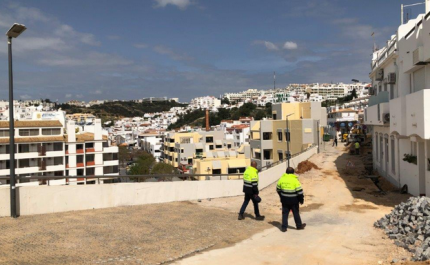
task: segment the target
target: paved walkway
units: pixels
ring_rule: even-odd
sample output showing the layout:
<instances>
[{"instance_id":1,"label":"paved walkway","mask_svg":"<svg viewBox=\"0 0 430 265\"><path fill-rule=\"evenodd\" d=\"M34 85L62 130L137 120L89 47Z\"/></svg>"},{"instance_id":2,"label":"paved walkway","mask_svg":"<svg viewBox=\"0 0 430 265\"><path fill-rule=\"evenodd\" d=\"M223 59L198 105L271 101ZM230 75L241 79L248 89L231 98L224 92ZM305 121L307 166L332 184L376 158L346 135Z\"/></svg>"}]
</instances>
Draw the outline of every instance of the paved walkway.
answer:
<instances>
[{"instance_id":1,"label":"paved walkway","mask_svg":"<svg viewBox=\"0 0 430 265\"><path fill-rule=\"evenodd\" d=\"M274 184L262 193L263 202L262 207L267 216L267 221L275 226L231 247L209 251L177 262L177 264L284 264L379 264L389 264L393 257L401 258L410 256L404 250L396 247L391 240L386 239L382 231L373 228L373 222L391 210L392 206L408 198L397 193L390 193L385 196L379 196L376 188L370 180L360 178L361 164L359 157L343 154L344 147L333 148L327 145L324 153L315 156L310 160L323 169L313 170L300 176L306 197L306 202L302 210L302 218L308 225L303 232L290 227L286 234L279 231L281 220L278 197L274 190ZM216 200L204 203L206 207L217 207L226 208L237 212L237 206L241 203L241 198ZM348 160L352 161L355 166L351 171L345 169ZM361 191L351 191L358 188L365 188ZM292 217L289 224L295 226ZM384 183L384 187L389 189L390 185ZM251 213L253 209L247 209Z\"/></svg>"}]
</instances>

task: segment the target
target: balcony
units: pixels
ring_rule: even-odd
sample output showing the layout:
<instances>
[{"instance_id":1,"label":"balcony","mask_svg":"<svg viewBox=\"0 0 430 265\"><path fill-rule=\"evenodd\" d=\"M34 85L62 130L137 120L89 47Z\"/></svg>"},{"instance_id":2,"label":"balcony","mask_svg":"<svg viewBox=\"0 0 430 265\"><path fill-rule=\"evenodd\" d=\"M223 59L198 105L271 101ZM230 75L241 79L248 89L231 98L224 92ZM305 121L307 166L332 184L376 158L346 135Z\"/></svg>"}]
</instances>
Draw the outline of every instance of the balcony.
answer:
<instances>
[{"instance_id":1,"label":"balcony","mask_svg":"<svg viewBox=\"0 0 430 265\"><path fill-rule=\"evenodd\" d=\"M401 135L406 135L406 126L405 122L406 118L406 97L403 96L392 100L390 102L390 131L391 133L396 132Z\"/></svg>"},{"instance_id":2,"label":"balcony","mask_svg":"<svg viewBox=\"0 0 430 265\"><path fill-rule=\"evenodd\" d=\"M368 105L369 107L372 106L382 103L386 103L389 102L389 92L387 91L381 91L383 92L379 92L376 96L371 96L369 99Z\"/></svg>"},{"instance_id":3,"label":"balcony","mask_svg":"<svg viewBox=\"0 0 430 265\"><path fill-rule=\"evenodd\" d=\"M390 124L389 119L390 121L389 115L388 117L390 109L389 108L390 104L388 103L381 103L376 105L370 106L365 110L365 117L364 124L369 125L384 126L389 126Z\"/></svg>"},{"instance_id":4,"label":"balcony","mask_svg":"<svg viewBox=\"0 0 430 265\"><path fill-rule=\"evenodd\" d=\"M250 144L251 148L254 148L261 149L261 140L250 140Z\"/></svg>"},{"instance_id":5,"label":"balcony","mask_svg":"<svg viewBox=\"0 0 430 265\"><path fill-rule=\"evenodd\" d=\"M430 105L428 104L430 101L430 89L425 89L420 91L412 93L413 94L406 95L406 116L405 120L406 126L406 136L417 135L424 139L430 139Z\"/></svg>"}]
</instances>

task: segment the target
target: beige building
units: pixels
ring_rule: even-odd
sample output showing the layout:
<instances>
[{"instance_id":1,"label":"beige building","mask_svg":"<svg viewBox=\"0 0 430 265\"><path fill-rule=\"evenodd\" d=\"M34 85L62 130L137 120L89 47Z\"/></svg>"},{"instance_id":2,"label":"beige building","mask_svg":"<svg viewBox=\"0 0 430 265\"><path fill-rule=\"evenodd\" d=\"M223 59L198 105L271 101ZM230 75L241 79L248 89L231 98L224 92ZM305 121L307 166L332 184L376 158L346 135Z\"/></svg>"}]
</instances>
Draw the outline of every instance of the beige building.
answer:
<instances>
[{"instance_id":1,"label":"beige building","mask_svg":"<svg viewBox=\"0 0 430 265\"><path fill-rule=\"evenodd\" d=\"M249 145L245 145L239 151L227 151L207 152L206 157L204 158L194 160L193 169L193 174L236 174L243 173L250 164L250 158ZM208 177L215 179L235 179L239 176L229 175L231 176L213 177ZM200 180L204 180L206 179L205 175L197 178Z\"/></svg>"},{"instance_id":2,"label":"beige building","mask_svg":"<svg viewBox=\"0 0 430 265\"><path fill-rule=\"evenodd\" d=\"M292 114L288 119L290 134L290 154L293 155L305 150L305 149L314 144L317 144L320 138L318 132L322 133L322 127L327 126L327 112L325 108L322 108L320 102L307 102L303 103L286 103L274 104L272 107L273 120L269 120L255 121L251 122L251 138L250 142L252 155L251 160L256 161L259 167L265 166L287 158L287 125L286 116Z\"/></svg>"}]
</instances>

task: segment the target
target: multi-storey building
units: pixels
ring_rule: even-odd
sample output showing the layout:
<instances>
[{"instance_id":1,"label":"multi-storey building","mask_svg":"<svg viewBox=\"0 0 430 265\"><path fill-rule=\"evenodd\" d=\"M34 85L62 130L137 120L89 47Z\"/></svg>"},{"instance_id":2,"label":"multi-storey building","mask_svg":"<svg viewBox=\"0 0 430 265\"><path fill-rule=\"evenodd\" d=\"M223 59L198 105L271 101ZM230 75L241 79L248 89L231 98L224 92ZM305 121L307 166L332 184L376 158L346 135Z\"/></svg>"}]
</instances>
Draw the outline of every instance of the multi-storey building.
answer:
<instances>
[{"instance_id":1,"label":"multi-storey building","mask_svg":"<svg viewBox=\"0 0 430 265\"><path fill-rule=\"evenodd\" d=\"M385 177L394 184L400 186L407 185L409 193L416 195L430 195L430 113L429 109L430 103L430 44L430 2L426 0L426 14L420 14L417 18L399 26L395 35L391 36L385 47L373 53L370 76L372 83L371 96L369 100L368 107L365 111L365 124L373 128L373 155L374 167L380 175Z\"/></svg>"},{"instance_id":2,"label":"multi-storey building","mask_svg":"<svg viewBox=\"0 0 430 265\"><path fill-rule=\"evenodd\" d=\"M233 140L224 139L224 131L199 131L197 132L184 132L178 133L170 132L166 134L164 144L164 155L163 153L164 162L173 166L185 172L193 165L195 159L206 158L207 152L218 151L228 151L235 147L232 145L234 144Z\"/></svg>"},{"instance_id":3,"label":"multi-storey building","mask_svg":"<svg viewBox=\"0 0 430 265\"><path fill-rule=\"evenodd\" d=\"M76 128L73 121L69 121L65 129L62 123L56 120L37 120L35 121L15 121L15 144L16 174L19 179L18 183L30 182L27 176L58 176L60 180L55 181L61 184L74 184L85 183L84 178L80 179L69 179L63 178L69 176L90 176L94 175L101 176L103 175L110 176L118 175L118 148L115 146L109 146L106 136L102 136L101 121L96 119L95 125L87 131L76 132ZM10 164L9 143L9 121L0 121L0 175L5 176L9 175ZM111 177L108 177L100 182L111 181ZM38 182L38 179L31 181ZM42 180L38 183L45 183ZM3 181L4 185L8 181ZM90 179L91 182L96 182Z\"/></svg>"},{"instance_id":4,"label":"multi-storey building","mask_svg":"<svg viewBox=\"0 0 430 265\"><path fill-rule=\"evenodd\" d=\"M140 142L140 147L145 151L149 153L155 158L157 162L162 162L163 158L162 155L163 151L164 135L160 134L152 133L143 133L139 134L138 138Z\"/></svg>"},{"instance_id":5,"label":"multi-storey building","mask_svg":"<svg viewBox=\"0 0 430 265\"><path fill-rule=\"evenodd\" d=\"M200 97L192 99L188 107L194 109L215 109L221 106L221 100L216 98L213 96L207 96L203 97Z\"/></svg>"},{"instance_id":6,"label":"multi-storey building","mask_svg":"<svg viewBox=\"0 0 430 265\"><path fill-rule=\"evenodd\" d=\"M265 166L284 159L287 157L287 127L286 116L290 115L288 119L290 134L290 154L293 155L302 151L313 144L318 144L319 138L318 131L322 132L321 127L327 126L327 116L326 109L321 107L321 102L307 102L305 103L287 103L275 104L272 106L273 120L269 120L255 121L251 122L251 136L250 141L252 160L257 162L258 166Z\"/></svg>"}]
</instances>

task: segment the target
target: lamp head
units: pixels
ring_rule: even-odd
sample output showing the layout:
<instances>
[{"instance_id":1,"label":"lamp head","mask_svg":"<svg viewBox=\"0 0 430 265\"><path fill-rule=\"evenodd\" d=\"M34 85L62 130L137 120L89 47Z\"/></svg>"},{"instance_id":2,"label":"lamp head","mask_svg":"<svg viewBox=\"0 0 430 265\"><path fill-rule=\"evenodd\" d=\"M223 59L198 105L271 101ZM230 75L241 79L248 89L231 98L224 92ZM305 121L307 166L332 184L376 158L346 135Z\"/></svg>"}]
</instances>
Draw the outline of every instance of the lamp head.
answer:
<instances>
[{"instance_id":1,"label":"lamp head","mask_svg":"<svg viewBox=\"0 0 430 265\"><path fill-rule=\"evenodd\" d=\"M7 31L6 35L10 38L15 38L19 36L20 34L26 30L26 27L24 25L16 23L14 23L11 28Z\"/></svg>"}]
</instances>

